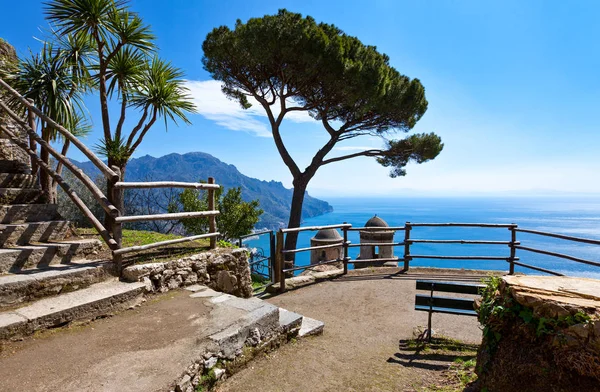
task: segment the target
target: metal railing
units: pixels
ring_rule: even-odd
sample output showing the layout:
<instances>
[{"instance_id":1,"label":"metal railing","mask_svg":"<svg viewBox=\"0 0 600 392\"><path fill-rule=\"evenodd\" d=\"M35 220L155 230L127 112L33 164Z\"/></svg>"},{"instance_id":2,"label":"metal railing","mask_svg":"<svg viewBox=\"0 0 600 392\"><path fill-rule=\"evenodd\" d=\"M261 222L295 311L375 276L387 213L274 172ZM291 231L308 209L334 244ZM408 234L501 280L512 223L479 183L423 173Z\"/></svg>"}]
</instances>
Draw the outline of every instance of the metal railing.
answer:
<instances>
[{"instance_id":1,"label":"metal railing","mask_svg":"<svg viewBox=\"0 0 600 392\"><path fill-rule=\"evenodd\" d=\"M249 266L253 282L258 278L262 281L261 284L253 284L253 290L254 294L259 294L274 283L274 274L275 238L274 232L266 230L238 237L238 247L246 247L249 251ZM268 235L268 254L265 253L264 247L257 246L255 247L249 248L244 244L244 240L252 240Z\"/></svg>"},{"instance_id":2,"label":"metal railing","mask_svg":"<svg viewBox=\"0 0 600 392\"><path fill-rule=\"evenodd\" d=\"M343 262L343 274L347 274L349 264L373 263L383 263L389 261L403 261L403 272L409 271L411 261L417 259L462 260L502 261L508 262L508 274L514 274L516 266L556 276L563 276L562 273L530 264L523 263L516 254L517 250L536 253L568 260L593 266L600 267L600 262L585 259L569 255L521 245L517 238L517 233L524 233L561 239L569 241L595 245L600 245L600 240L590 239L519 228L517 224L467 223L415 223L407 222L401 227L353 227L349 224L334 225L315 227L305 227L290 229L280 229L277 233L277 246L275 262L275 282L279 284L279 292L285 292L285 276L300 270L308 270L321 265ZM411 234L416 227L434 227L438 228L449 227L472 228L508 229L511 238L505 241L491 240L443 239L419 239L411 238ZM415 244L436 244L443 245L448 244L491 245L508 246L508 256L472 255L449 255L411 254L411 246ZM285 234L290 232L317 231L323 229L341 229L343 237L338 243L295 249L284 249ZM295 266L291 263L284 260L285 254L293 254L337 247L343 247L343 257L302 266ZM348 253L349 248L363 246L394 247L403 247L403 257L360 259L352 259ZM404 231L404 238L402 242L380 242L352 244L348 239L349 231L374 232Z\"/></svg>"},{"instance_id":3,"label":"metal railing","mask_svg":"<svg viewBox=\"0 0 600 392\"><path fill-rule=\"evenodd\" d=\"M215 207L215 190L219 188L213 178L209 178L207 183L167 182L123 182L118 167L109 167L92 151L67 129L47 116L27 99L21 95L2 79L0 79L0 90L4 90L27 114L27 122L5 102L0 99L0 109L28 134L28 142L23 141L7 126L0 124L0 130L15 144L30 156L33 176L39 175L40 169L51 177L72 201L95 229L112 252L113 261L120 274L122 267L122 256L126 254L209 237L211 249L216 247L216 237L220 234L216 230L216 216L220 213ZM208 190L208 211L129 216L123 215L88 175L70 161L67 157L56 150L36 132L36 124L38 119L54 129L73 145L91 161L113 187L115 192L125 189L146 188L161 188L165 187L203 189ZM122 247L122 223L155 220L168 220L194 218L207 217L209 221L209 233L191 236L139 246ZM54 170L48 163L43 161L38 153L38 143L40 148L48 152L62 166L66 168L85 186L107 214L112 217L113 225L108 229L94 215L90 209L62 177L58 170Z\"/></svg>"}]
</instances>

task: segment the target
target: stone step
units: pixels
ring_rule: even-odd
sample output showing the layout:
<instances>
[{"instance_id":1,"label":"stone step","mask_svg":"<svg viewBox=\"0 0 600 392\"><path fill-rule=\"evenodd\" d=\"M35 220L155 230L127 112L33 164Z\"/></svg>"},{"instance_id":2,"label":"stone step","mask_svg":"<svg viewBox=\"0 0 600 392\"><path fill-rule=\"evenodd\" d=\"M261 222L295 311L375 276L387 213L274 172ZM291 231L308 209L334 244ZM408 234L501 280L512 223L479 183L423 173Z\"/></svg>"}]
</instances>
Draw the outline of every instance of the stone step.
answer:
<instances>
[{"instance_id":1,"label":"stone step","mask_svg":"<svg viewBox=\"0 0 600 392\"><path fill-rule=\"evenodd\" d=\"M24 307L0 313L0 339L14 338L32 334L34 331L65 325L73 321L84 321L106 316L118 311L126 309L138 303L142 298L144 290L144 283L126 283L113 280L94 284L87 288L80 290L59 295L55 297L45 298Z\"/></svg>"},{"instance_id":2,"label":"stone step","mask_svg":"<svg viewBox=\"0 0 600 392\"><path fill-rule=\"evenodd\" d=\"M8 173L27 174L31 174L31 169L28 164L13 160L0 159L0 173Z\"/></svg>"},{"instance_id":3,"label":"stone step","mask_svg":"<svg viewBox=\"0 0 600 392\"><path fill-rule=\"evenodd\" d=\"M201 384L209 380L220 380L243 368L250 360L263 352L267 352L289 341L290 336L283 333L280 322L287 320L298 329L298 316L290 314L282 317L278 307L256 298L243 299L220 293L199 284L181 291L161 295L157 301L148 301L144 306L92 324L73 333L57 331L49 338L42 337L33 342L13 343L14 350L10 356L0 356L0 389L10 391L25 390L33 392L62 391L181 391L208 390L210 386ZM30 331L40 318L48 320L47 309L37 318L31 317L31 306L0 314L0 335L17 337L20 331ZM73 294L78 294L102 284L97 284ZM63 309L64 305L56 304L56 309ZM63 295L51 299L60 299Z\"/></svg>"},{"instance_id":4,"label":"stone step","mask_svg":"<svg viewBox=\"0 0 600 392\"><path fill-rule=\"evenodd\" d=\"M4 205L17 204L23 204L44 203L48 200L45 194L42 190L34 188L0 188L0 204Z\"/></svg>"},{"instance_id":5,"label":"stone step","mask_svg":"<svg viewBox=\"0 0 600 392\"><path fill-rule=\"evenodd\" d=\"M14 224L4 224L5 228L0 234L0 247L4 247L21 245L25 245L36 242L60 241L65 239L69 231L69 222L62 220L54 220L56 221L33 222Z\"/></svg>"},{"instance_id":6,"label":"stone step","mask_svg":"<svg viewBox=\"0 0 600 392\"><path fill-rule=\"evenodd\" d=\"M61 218L58 212L58 206L55 204L13 204L11 205L0 205L0 223L11 224L60 220Z\"/></svg>"},{"instance_id":7,"label":"stone step","mask_svg":"<svg viewBox=\"0 0 600 392\"><path fill-rule=\"evenodd\" d=\"M0 173L0 188L36 188L36 179L33 175L29 174L13 173Z\"/></svg>"},{"instance_id":8,"label":"stone step","mask_svg":"<svg viewBox=\"0 0 600 392\"><path fill-rule=\"evenodd\" d=\"M102 241L95 239L75 239L71 240L25 245L9 248L0 249L0 274L11 272L15 273L33 268L41 268L53 265L64 265L69 264L79 259L98 254L102 248Z\"/></svg>"},{"instance_id":9,"label":"stone step","mask_svg":"<svg viewBox=\"0 0 600 392\"><path fill-rule=\"evenodd\" d=\"M0 309L5 308L19 306L26 302L30 302L45 297L52 296L81 289L110 278L113 271L113 264L108 262L88 262L83 261L69 265L51 266L46 268L29 270L16 274L0 275Z\"/></svg>"},{"instance_id":10,"label":"stone step","mask_svg":"<svg viewBox=\"0 0 600 392\"><path fill-rule=\"evenodd\" d=\"M288 334L298 334L301 327L302 326L303 316L299 314L292 312L282 308L279 308L279 324L282 331Z\"/></svg>"},{"instance_id":11,"label":"stone step","mask_svg":"<svg viewBox=\"0 0 600 392\"><path fill-rule=\"evenodd\" d=\"M319 335L323 333L324 328L325 324L321 321L320 321L304 316L302 319L302 324L300 329L298 333L299 338L308 336Z\"/></svg>"}]
</instances>

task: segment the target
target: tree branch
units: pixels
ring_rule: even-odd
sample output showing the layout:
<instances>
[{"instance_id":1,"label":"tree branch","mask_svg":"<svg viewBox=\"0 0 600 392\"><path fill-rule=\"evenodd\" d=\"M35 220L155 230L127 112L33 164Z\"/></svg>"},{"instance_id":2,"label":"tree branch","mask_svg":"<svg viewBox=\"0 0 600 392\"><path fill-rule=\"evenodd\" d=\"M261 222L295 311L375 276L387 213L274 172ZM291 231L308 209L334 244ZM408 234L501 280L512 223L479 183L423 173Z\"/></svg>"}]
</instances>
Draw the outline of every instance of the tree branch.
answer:
<instances>
[{"instance_id":1,"label":"tree branch","mask_svg":"<svg viewBox=\"0 0 600 392\"><path fill-rule=\"evenodd\" d=\"M350 154L343 156L331 158L322 162L321 165L324 165L356 157L363 156L379 156L384 154L386 152L383 150L378 150L372 149L374 150L368 150L352 154Z\"/></svg>"},{"instance_id":2,"label":"tree branch","mask_svg":"<svg viewBox=\"0 0 600 392\"><path fill-rule=\"evenodd\" d=\"M129 148L129 154L131 155L139 145L142 141L145 135L153 125L157 118L157 109L153 109L153 114L151 119L144 127L138 138L131 148Z\"/></svg>"},{"instance_id":3,"label":"tree branch","mask_svg":"<svg viewBox=\"0 0 600 392\"><path fill-rule=\"evenodd\" d=\"M132 130L130 135L129 136L126 146L128 147L126 148L130 148L137 133L140 130L144 123L147 117L148 113L148 109L147 105L144 109L144 110L143 114L138 123Z\"/></svg>"},{"instance_id":4,"label":"tree branch","mask_svg":"<svg viewBox=\"0 0 600 392\"><path fill-rule=\"evenodd\" d=\"M124 90L122 85L122 96L121 111L119 120L116 128L115 135L115 140L120 140L121 138L122 127L124 123L126 115L127 100L127 96Z\"/></svg>"}]
</instances>

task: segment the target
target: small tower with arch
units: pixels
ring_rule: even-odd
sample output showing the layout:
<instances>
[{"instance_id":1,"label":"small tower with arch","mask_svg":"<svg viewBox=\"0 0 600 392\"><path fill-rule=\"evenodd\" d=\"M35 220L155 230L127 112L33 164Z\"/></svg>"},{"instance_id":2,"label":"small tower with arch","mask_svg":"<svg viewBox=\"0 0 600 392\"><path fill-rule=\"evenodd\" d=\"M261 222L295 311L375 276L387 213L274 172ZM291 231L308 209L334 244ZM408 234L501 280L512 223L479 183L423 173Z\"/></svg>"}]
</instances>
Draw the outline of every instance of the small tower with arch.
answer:
<instances>
[{"instance_id":1,"label":"small tower with arch","mask_svg":"<svg viewBox=\"0 0 600 392\"><path fill-rule=\"evenodd\" d=\"M325 261L329 261L343 258L343 238L336 229L320 229L310 241L311 247L339 244L339 247L334 247L322 249L311 250L311 255L310 260L311 264L316 264ZM341 266L342 262L338 263L332 263L332 265Z\"/></svg>"},{"instance_id":2,"label":"small tower with arch","mask_svg":"<svg viewBox=\"0 0 600 392\"><path fill-rule=\"evenodd\" d=\"M374 261L366 263L359 263L355 264L355 268L360 268L378 266L398 266L397 261L389 261L391 259L399 260L394 255L394 246L390 245L379 245L377 244L393 243L395 231L389 229L389 225L381 218L375 215L366 222L364 228L373 228L369 230L362 230L359 232L360 238L360 252L358 260L388 259L388 261L382 261L383 262Z\"/></svg>"}]
</instances>

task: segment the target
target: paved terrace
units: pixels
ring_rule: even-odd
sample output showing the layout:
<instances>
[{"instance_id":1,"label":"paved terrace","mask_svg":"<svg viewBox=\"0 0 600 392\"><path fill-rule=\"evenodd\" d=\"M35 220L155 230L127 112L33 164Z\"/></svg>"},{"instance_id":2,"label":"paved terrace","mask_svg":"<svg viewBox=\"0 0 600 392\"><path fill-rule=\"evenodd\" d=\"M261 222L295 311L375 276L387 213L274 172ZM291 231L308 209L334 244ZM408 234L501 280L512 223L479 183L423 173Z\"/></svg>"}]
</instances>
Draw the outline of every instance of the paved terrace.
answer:
<instances>
[{"instance_id":1,"label":"paved terrace","mask_svg":"<svg viewBox=\"0 0 600 392\"><path fill-rule=\"evenodd\" d=\"M218 387L224 391L320 391L417 390L422 385L431 385L454 358L424 357L415 358L400 348L402 341L411 338L416 327L426 325L426 312L414 312L415 280L420 278L474 282L479 282L483 275L468 272L458 273L425 271L397 274L398 270L386 268L356 273L296 290L268 299L271 304L326 322L324 334L289 344L270 354L250 362L249 366ZM198 343L202 337L220 330L248 312L247 305L221 308L203 298L192 298L189 291L182 290L155 297L138 308L82 326L46 332L6 345L0 355L0 391L168 391L168 385L198 354ZM433 325L437 333L468 342L479 343L481 335L475 318L440 314L434 314Z\"/></svg>"},{"instance_id":2,"label":"paved terrace","mask_svg":"<svg viewBox=\"0 0 600 392\"><path fill-rule=\"evenodd\" d=\"M268 299L273 304L325 322L325 327L323 335L285 346L268 356L251 362L249 366L226 381L218 390L223 391L419 391L423 387L444 383L442 373L455 358L451 356L433 355L415 355L414 351L403 349L405 341L412 338L417 326L427 326L427 313L414 311L416 279L429 279L470 283L480 283L486 273L464 271L415 269L407 274L400 274L397 268L379 268L350 272L347 276L305 287ZM436 333L469 343L479 344L482 340L477 318L444 314L433 314L433 328Z\"/></svg>"}]
</instances>

